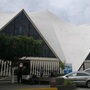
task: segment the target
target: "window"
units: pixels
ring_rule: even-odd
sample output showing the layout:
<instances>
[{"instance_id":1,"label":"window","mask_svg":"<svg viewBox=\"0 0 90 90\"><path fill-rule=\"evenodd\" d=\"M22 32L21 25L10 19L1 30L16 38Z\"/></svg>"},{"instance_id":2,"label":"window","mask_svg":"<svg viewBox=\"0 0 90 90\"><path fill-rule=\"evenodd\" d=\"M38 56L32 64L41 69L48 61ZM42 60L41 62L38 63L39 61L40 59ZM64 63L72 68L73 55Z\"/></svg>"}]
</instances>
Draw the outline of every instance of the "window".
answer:
<instances>
[{"instance_id":1,"label":"window","mask_svg":"<svg viewBox=\"0 0 90 90\"><path fill-rule=\"evenodd\" d=\"M77 73L71 73L73 74L69 74L68 77L72 77L77 76Z\"/></svg>"},{"instance_id":2,"label":"window","mask_svg":"<svg viewBox=\"0 0 90 90\"><path fill-rule=\"evenodd\" d=\"M84 73L77 73L77 76L90 76L88 74Z\"/></svg>"}]
</instances>

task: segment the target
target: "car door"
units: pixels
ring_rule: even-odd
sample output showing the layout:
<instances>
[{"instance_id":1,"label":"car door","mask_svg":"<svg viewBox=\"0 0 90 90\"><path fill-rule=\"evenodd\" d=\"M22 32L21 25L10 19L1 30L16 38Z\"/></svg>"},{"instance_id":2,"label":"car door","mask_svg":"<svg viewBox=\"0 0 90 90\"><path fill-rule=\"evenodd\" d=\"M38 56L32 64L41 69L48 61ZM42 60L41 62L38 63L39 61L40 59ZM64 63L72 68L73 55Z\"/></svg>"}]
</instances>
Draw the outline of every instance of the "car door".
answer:
<instances>
[{"instance_id":1,"label":"car door","mask_svg":"<svg viewBox=\"0 0 90 90\"><path fill-rule=\"evenodd\" d=\"M74 82L76 85L76 79L77 73L75 72L76 73L72 73L66 76L67 78L65 79L67 79Z\"/></svg>"},{"instance_id":2,"label":"car door","mask_svg":"<svg viewBox=\"0 0 90 90\"><path fill-rule=\"evenodd\" d=\"M86 85L86 82L89 77L90 77L89 74L82 72L78 72L76 77L74 78L76 79L75 82L77 85Z\"/></svg>"}]
</instances>

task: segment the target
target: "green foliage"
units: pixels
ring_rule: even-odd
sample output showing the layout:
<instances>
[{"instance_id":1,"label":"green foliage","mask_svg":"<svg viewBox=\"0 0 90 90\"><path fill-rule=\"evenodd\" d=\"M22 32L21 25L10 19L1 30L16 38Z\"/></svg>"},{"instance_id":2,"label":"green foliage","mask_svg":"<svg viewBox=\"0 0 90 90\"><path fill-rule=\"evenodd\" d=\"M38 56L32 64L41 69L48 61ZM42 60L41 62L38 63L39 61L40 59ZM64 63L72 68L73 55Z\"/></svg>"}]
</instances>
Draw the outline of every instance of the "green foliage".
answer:
<instances>
[{"instance_id":1,"label":"green foliage","mask_svg":"<svg viewBox=\"0 0 90 90\"><path fill-rule=\"evenodd\" d=\"M67 86L68 85L72 85L74 83L72 81L68 80L64 80L64 81L63 85Z\"/></svg>"},{"instance_id":2,"label":"green foliage","mask_svg":"<svg viewBox=\"0 0 90 90\"><path fill-rule=\"evenodd\" d=\"M65 69L65 63L61 62L60 61L59 65L63 71L64 67Z\"/></svg>"},{"instance_id":3,"label":"green foliage","mask_svg":"<svg viewBox=\"0 0 90 90\"><path fill-rule=\"evenodd\" d=\"M40 40L36 40L32 37L24 36L9 36L4 34L0 34L0 59L7 60L11 60L9 61L15 62L20 58L24 56L27 56L25 57L30 56L40 56L42 53L42 41Z\"/></svg>"},{"instance_id":4,"label":"green foliage","mask_svg":"<svg viewBox=\"0 0 90 90\"><path fill-rule=\"evenodd\" d=\"M64 76L66 74L61 73L59 74L56 75L58 76Z\"/></svg>"}]
</instances>

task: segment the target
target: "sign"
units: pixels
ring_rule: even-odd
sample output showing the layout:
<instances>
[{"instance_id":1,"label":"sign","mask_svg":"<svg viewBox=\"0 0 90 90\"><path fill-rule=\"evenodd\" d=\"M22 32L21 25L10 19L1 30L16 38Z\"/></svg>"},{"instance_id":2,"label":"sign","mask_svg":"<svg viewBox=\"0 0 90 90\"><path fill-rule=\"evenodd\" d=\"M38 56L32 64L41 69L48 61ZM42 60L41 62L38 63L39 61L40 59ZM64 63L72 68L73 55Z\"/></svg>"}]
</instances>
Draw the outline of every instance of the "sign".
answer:
<instances>
[{"instance_id":1,"label":"sign","mask_svg":"<svg viewBox=\"0 0 90 90\"><path fill-rule=\"evenodd\" d=\"M72 72L72 64L67 64L65 65L64 74L68 74L68 73Z\"/></svg>"}]
</instances>

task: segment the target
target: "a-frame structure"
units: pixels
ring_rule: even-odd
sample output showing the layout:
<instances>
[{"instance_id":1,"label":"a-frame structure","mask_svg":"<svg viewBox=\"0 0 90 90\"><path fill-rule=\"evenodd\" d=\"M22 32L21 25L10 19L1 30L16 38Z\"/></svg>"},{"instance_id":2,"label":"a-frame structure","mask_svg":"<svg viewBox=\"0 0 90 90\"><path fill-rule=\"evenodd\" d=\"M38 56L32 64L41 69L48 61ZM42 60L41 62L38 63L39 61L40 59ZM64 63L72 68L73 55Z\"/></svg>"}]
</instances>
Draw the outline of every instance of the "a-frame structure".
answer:
<instances>
[{"instance_id":1,"label":"a-frame structure","mask_svg":"<svg viewBox=\"0 0 90 90\"><path fill-rule=\"evenodd\" d=\"M90 53L89 53L86 58L85 60L79 69L80 70L84 70L88 68L90 68Z\"/></svg>"},{"instance_id":2,"label":"a-frame structure","mask_svg":"<svg viewBox=\"0 0 90 90\"><path fill-rule=\"evenodd\" d=\"M52 51L48 46L46 42L44 41L42 36L40 36L40 35L35 27L36 26L32 24L32 20L30 23L30 20L28 16L24 10L22 10L14 17L13 18L13 19L8 22L0 31L2 31L0 33L4 33L10 35L16 35L14 36L19 35L24 35L31 36L35 39L38 40L42 40L43 44L42 47L43 51L42 49L43 52L41 56L35 56L34 53L32 57L48 57L49 59L49 57L53 58L57 58L56 57Z\"/></svg>"},{"instance_id":3,"label":"a-frame structure","mask_svg":"<svg viewBox=\"0 0 90 90\"><path fill-rule=\"evenodd\" d=\"M0 26L0 33L6 33L4 34L15 36L20 35L24 35L31 36L35 39L38 40L42 40L43 44L42 45L43 53L39 56L34 54L30 57L26 59L29 60L30 60L30 72L34 72L32 73L39 75L38 70L39 70L41 66L43 66L45 70L44 74L47 75L49 75L49 73L51 70L59 72L60 71L59 68L59 61L62 59L58 58L61 56L58 56L55 50L50 44L49 42L48 44L48 42L39 30L39 29L34 23L30 17L25 11L26 10L21 10L20 12L11 17L11 19L7 20L6 24L4 21L4 26L3 24L1 28ZM60 47L56 47L54 44L55 48L57 48L58 51L58 54L60 54L59 52L63 52L61 51ZM55 42L58 40L56 39L53 41ZM55 34L54 37L51 38L53 39L55 38ZM59 43L55 43L58 45L59 45ZM47 33L48 35L48 31L47 29ZM45 28L44 26L43 28ZM42 22L43 24L43 21ZM59 50L60 49L60 51Z\"/></svg>"}]
</instances>

